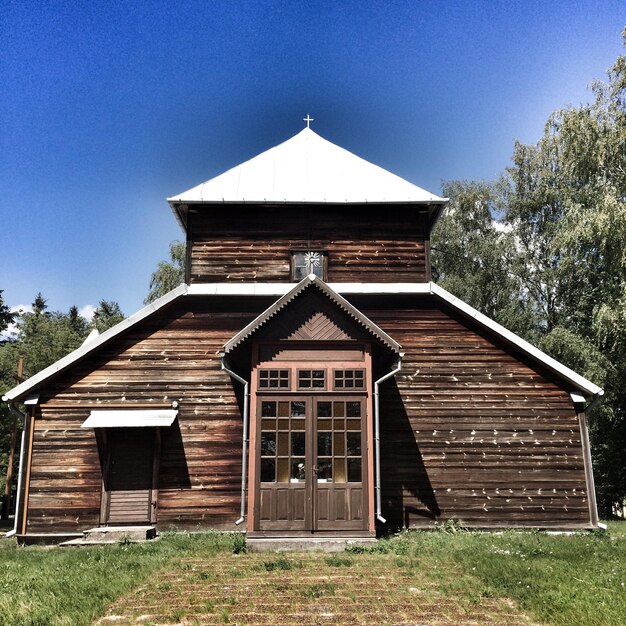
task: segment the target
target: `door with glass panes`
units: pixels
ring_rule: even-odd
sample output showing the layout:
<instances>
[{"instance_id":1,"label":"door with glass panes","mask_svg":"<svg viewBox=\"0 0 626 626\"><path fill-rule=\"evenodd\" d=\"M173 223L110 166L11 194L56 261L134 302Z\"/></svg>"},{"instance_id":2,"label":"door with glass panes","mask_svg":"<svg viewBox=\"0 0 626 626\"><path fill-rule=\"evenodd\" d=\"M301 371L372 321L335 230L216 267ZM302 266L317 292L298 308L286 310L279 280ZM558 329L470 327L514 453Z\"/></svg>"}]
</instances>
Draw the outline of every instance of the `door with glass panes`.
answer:
<instances>
[{"instance_id":1,"label":"door with glass panes","mask_svg":"<svg viewBox=\"0 0 626 626\"><path fill-rule=\"evenodd\" d=\"M292 393L272 392L276 387L259 388L257 398L257 503L255 531L359 531L367 529L365 445L366 429L366 402L364 370L329 369L293 370L288 378L298 377L297 391ZM281 376L280 370L265 370L259 377ZM327 388L313 393L323 377ZM348 379L356 379L357 389Z\"/></svg>"}]
</instances>

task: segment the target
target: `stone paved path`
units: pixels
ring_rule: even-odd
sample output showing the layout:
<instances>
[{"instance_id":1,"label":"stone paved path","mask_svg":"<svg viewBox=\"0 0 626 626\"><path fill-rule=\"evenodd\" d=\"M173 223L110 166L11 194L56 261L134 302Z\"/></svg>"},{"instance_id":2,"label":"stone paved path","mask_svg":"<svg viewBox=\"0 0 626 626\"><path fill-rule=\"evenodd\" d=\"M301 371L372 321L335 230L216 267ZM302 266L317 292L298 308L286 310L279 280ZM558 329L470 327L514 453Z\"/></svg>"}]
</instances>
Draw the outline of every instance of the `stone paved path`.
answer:
<instances>
[{"instance_id":1,"label":"stone paved path","mask_svg":"<svg viewBox=\"0 0 626 626\"><path fill-rule=\"evenodd\" d=\"M117 602L95 623L99 626L151 625L177 625L304 626L321 625L458 626L530 625L531 621L510 602L501 599L479 598L474 601L446 597L437 587L437 583L419 571L409 560L390 555L347 555L297 554L279 555L261 554L219 556L215 561L189 559L179 562L175 569L164 569L132 593Z\"/></svg>"}]
</instances>

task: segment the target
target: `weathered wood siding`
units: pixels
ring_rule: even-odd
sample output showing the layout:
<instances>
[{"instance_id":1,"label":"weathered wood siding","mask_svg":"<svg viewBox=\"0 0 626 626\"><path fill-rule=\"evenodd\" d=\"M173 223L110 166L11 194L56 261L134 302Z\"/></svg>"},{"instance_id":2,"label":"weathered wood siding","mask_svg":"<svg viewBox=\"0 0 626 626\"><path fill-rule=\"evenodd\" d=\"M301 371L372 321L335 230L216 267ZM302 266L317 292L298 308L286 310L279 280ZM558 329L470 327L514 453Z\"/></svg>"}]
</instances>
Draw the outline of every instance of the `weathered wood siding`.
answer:
<instances>
[{"instance_id":1,"label":"weathered wood siding","mask_svg":"<svg viewBox=\"0 0 626 626\"><path fill-rule=\"evenodd\" d=\"M383 310L362 299L356 305L404 347L403 371L394 380L381 385L381 431L384 517L397 526L429 526L437 519L457 518L476 526L588 526L590 518L578 419L569 395L551 376L512 353L497 340L451 312L429 309L425 301L388 298Z\"/></svg>"},{"instance_id":2,"label":"weathered wood siding","mask_svg":"<svg viewBox=\"0 0 626 626\"><path fill-rule=\"evenodd\" d=\"M435 519L458 518L474 525L493 526L519 525L572 527L588 525L589 517L579 424L568 393L553 377L508 349L501 342L452 311L429 308L433 299L401 296L353 297L353 303L401 344L405 352L403 372L381 386L383 514L394 525L431 525ZM218 353L224 343L273 302L267 298L185 298L141 323L40 389L41 401L36 420L28 513L28 532L64 532L84 529L99 523L101 496L101 460L94 430L80 428L92 408L167 407L174 399L181 402L179 418L173 427L162 430L157 517L159 528L196 527L232 528L240 506L240 469L242 438L241 391L220 368Z\"/></svg>"},{"instance_id":3,"label":"weathered wood siding","mask_svg":"<svg viewBox=\"0 0 626 626\"><path fill-rule=\"evenodd\" d=\"M43 391L35 427L27 532L63 532L80 530L99 524L102 472L94 429L82 429L81 425L93 408L131 408L166 407L174 400L180 401L179 418L173 427L162 429L162 450L159 475L158 524L160 528L192 526L231 528L239 515L241 468L242 426L240 408L241 390L234 387L229 376L220 370L218 353L224 343L269 304L264 299L226 305L224 300L201 301L185 298L182 303L156 314L55 379Z\"/></svg>"},{"instance_id":4,"label":"weathered wood siding","mask_svg":"<svg viewBox=\"0 0 626 626\"><path fill-rule=\"evenodd\" d=\"M188 235L190 282L290 282L290 249L318 249L328 251L328 282L421 282L429 279L425 218L425 214L416 208L387 206L336 207L322 206L296 207L253 207L228 205L223 208L201 207L189 215Z\"/></svg>"}]
</instances>

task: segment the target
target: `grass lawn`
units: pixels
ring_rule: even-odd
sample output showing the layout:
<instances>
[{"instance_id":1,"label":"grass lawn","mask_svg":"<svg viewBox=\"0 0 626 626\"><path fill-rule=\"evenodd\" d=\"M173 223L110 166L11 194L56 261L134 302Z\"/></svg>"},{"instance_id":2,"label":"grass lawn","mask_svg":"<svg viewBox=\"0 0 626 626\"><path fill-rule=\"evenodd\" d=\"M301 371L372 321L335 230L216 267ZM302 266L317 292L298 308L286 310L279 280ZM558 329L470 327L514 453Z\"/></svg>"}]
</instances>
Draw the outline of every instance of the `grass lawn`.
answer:
<instances>
[{"instance_id":1,"label":"grass lawn","mask_svg":"<svg viewBox=\"0 0 626 626\"><path fill-rule=\"evenodd\" d=\"M570 536L533 532L521 533L509 531L501 534L469 533L407 533L375 546L380 550L390 550L397 554L413 555L420 561L420 567L428 568L444 590L476 597L506 597L512 599L518 607L540 622L559 626L586 625L607 625L623 626L626 622L626 522L609 522L609 533L582 533ZM456 566L462 570L463 576L456 579L448 574Z\"/></svg>"},{"instance_id":2,"label":"grass lawn","mask_svg":"<svg viewBox=\"0 0 626 626\"><path fill-rule=\"evenodd\" d=\"M401 620L421 607L425 612L419 624L479 623L482 610L490 623L522 623L521 612L537 623L560 625L624 625L626 613L626 522L611 522L608 533L583 533L571 536L555 536L539 533L408 532L380 542L372 548L339 555L231 555L242 547L241 536L227 534L167 535L155 543L76 549L17 548L11 540L0 540L0 625L52 626L89 624L107 612L122 618L108 623L135 623L136 616L150 614L143 623L171 624L252 623L261 610L271 611L279 624L281 605L267 601L277 599L330 612L349 605L353 623L417 623ZM351 623L331 618L308 622L303 617L299 623ZM371 606L379 612L377 622L366 621ZM507 617L506 606L510 606L515 619ZM236 610L247 607L248 613L237 615ZM432 611L441 610L441 621ZM466 621L460 622L457 615L466 615Z\"/></svg>"},{"instance_id":3,"label":"grass lawn","mask_svg":"<svg viewBox=\"0 0 626 626\"><path fill-rule=\"evenodd\" d=\"M172 534L159 541L147 543L79 548L17 547L12 539L0 539L0 626L77 626L90 623L104 612L105 608L118 597L129 592L156 570L175 566L182 559L196 556L212 560L219 553L231 554L234 548L243 544L242 536L238 534L205 533L196 535Z\"/></svg>"}]
</instances>

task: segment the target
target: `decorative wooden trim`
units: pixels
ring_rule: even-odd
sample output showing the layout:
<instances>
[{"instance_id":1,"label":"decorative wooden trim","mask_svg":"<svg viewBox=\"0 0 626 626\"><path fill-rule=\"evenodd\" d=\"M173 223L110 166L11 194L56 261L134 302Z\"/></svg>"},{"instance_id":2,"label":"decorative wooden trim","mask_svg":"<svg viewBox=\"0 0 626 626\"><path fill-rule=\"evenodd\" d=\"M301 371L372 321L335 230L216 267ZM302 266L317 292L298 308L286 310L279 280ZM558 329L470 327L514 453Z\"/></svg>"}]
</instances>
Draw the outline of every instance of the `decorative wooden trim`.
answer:
<instances>
[{"instance_id":1,"label":"decorative wooden trim","mask_svg":"<svg viewBox=\"0 0 626 626\"><path fill-rule=\"evenodd\" d=\"M270 320L281 311L293 303L295 299L308 289L315 288L325 295L349 317L361 326L389 349L397 353L401 351L401 346L392 338L343 297L316 276L307 276L298 283L287 293L254 319L228 341L224 345L224 354L230 353L238 346L247 340Z\"/></svg>"}]
</instances>

